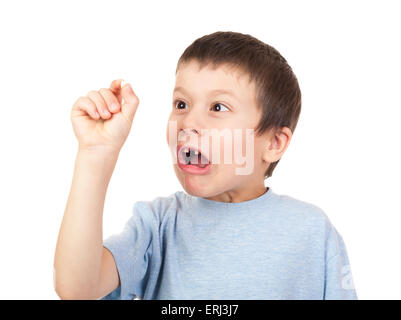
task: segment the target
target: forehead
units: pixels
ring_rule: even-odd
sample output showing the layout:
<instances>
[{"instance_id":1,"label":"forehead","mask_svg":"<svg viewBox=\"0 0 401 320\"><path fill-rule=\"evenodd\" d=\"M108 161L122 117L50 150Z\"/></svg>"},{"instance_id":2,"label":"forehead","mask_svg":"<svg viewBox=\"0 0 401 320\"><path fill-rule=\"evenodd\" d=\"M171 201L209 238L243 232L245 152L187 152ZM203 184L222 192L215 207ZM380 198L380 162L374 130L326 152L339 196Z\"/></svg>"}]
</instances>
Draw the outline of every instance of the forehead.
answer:
<instances>
[{"instance_id":1,"label":"forehead","mask_svg":"<svg viewBox=\"0 0 401 320\"><path fill-rule=\"evenodd\" d=\"M187 91L195 93L210 92L217 90L222 90L233 91L240 100L254 99L255 91L254 83L249 81L249 76L240 69L228 64L221 64L215 67L210 64L204 65L201 69L199 62L193 60L180 65L177 71L175 87L182 87Z\"/></svg>"}]
</instances>

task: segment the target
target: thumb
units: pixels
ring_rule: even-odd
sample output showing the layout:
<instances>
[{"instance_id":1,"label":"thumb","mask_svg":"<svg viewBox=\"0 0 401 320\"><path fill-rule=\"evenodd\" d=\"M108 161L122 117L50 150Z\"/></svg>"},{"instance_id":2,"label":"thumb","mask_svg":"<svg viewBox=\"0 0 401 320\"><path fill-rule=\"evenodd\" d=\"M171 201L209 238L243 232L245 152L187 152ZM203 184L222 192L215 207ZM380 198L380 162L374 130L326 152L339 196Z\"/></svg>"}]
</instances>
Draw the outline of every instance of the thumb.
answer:
<instances>
[{"instance_id":1,"label":"thumb","mask_svg":"<svg viewBox=\"0 0 401 320\"><path fill-rule=\"evenodd\" d=\"M131 122L132 122L139 104L139 100L135 93L134 92L130 84L129 84L122 80L121 85L121 89L120 93L122 98L122 103L121 105L122 109L121 111L127 119Z\"/></svg>"}]
</instances>

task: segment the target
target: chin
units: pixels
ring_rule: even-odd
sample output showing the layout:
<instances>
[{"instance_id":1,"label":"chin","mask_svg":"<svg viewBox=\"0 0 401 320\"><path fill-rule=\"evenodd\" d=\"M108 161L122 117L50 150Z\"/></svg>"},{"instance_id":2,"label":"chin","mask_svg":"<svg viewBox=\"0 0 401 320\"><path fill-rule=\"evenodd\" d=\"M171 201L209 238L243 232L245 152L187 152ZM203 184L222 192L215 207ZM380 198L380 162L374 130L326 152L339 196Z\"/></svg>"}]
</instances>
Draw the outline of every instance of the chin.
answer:
<instances>
[{"instance_id":1,"label":"chin","mask_svg":"<svg viewBox=\"0 0 401 320\"><path fill-rule=\"evenodd\" d=\"M193 185L187 184L182 184L183 187L185 191L189 194L193 196L205 198L210 196L208 191Z\"/></svg>"},{"instance_id":2,"label":"chin","mask_svg":"<svg viewBox=\"0 0 401 320\"><path fill-rule=\"evenodd\" d=\"M210 179L204 179L207 177L203 176L184 173L179 169L177 165L174 165L174 169L177 177L184 190L189 194L193 196L202 197L208 197L212 196L216 194L213 190L214 185L211 186Z\"/></svg>"}]
</instances>

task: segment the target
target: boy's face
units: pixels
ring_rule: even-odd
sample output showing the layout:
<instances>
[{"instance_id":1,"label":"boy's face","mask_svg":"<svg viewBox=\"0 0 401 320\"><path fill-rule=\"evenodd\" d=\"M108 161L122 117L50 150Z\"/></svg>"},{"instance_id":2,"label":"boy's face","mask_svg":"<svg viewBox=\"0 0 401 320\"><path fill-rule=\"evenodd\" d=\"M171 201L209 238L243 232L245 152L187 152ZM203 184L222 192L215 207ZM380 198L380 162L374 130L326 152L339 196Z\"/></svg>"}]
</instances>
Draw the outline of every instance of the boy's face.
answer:
<instances>
[{"instance_id":1,"label":"boy's face","mask_svg":"<svg viewBox=\"0 0 401 320\"><path fill-rule=\"evenodd\" d=\"M261 118L261 110L257 108L254 82L249 83L248 76L225 65L220 66L214 70L208 65L199 71L199 63L194 60L179 67L177 74L170 115L167 130L167 140L173 156L175 173L186 192L193 195L220 201L229 201L236 195L264 190L264 175L269 163L263 160L263 153L267 146L267 135L258 136L253 132ZM190 151L185 154L185 147L189 145L200 151L201 155L205 156L206 160ZM232 93L219 92L215 90L226 90ZM211 164L204 165L208 159Z\"/></svg>"}]
</instances>

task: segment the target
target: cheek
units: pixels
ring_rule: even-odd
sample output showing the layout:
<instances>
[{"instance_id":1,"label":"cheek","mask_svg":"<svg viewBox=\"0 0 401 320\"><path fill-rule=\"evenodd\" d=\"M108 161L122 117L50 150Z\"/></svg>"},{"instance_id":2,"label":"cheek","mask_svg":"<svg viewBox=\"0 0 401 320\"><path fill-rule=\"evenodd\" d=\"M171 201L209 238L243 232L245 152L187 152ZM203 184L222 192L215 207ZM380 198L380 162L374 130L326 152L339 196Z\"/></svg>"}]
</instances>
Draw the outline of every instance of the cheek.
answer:
<instances>
[{"instance_id":1,"label":"cheek","mask_svg":"<svg viewBox=\"0 0 401 320\"><path fill-rule=\"evenodd\" d=\"M262 139L255 137L254 131L246 128L242 128L235 133L233 131L233 160L232 164L227 165L227 169L230 173L235 175L241 167L241 172L247 171L249 168L249 175L257 168L255 167L260 165L261 153L263 141ZM247 175L240 175L239 173L238 178L241 179L247 179Z\"/></svg>"},{"instance_id":2,"label":"cheek","mask_svg":"<svg viewBox=\"0 0 401 320\"><path fill-rule=\"evenodd\" d=\"M248 130L245 128L241 128L236 131L236 133L234 129L232 133L233 137L232 145L233 155L233 162L236 156L238 160L244 158L248 159L249 157L253 157L256 155L255 150L256 143L253 132L252 130Z\"/></svg>"},{"instance_id":3,"label":"cheek","mask_svg":"<svg viewBox=\"0 0 401 320\"><path fill-rule=\"evenodd\" d=\"M254 148L255 164L260 163L258 162L263 162L263 153L265 149L265 145L266 143L265 139L259 138L255 138L254 143Z\"/></svg>"},{"instance_id":4,"label":"cheek","mask_svg":"<svg viewBox=\"0 0 401 320\"><path fill-rule=\"evenodd\" d=\"M171 114L167 122L166 131L165 130L167 144L170 146L176 144L177 142L177 135L178 137L177 129L178 123Z\"/></svg>"}]
</instances>

